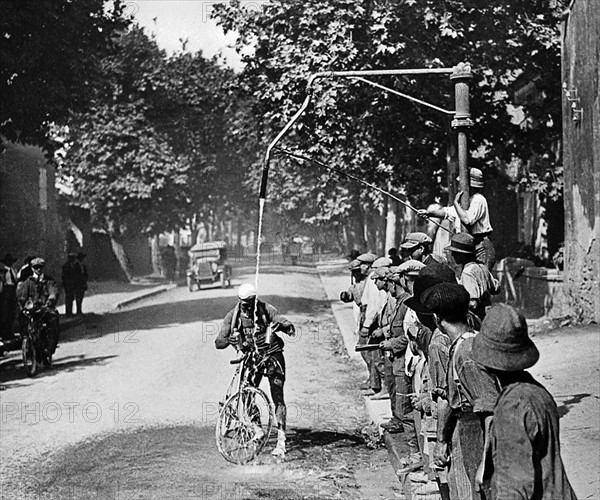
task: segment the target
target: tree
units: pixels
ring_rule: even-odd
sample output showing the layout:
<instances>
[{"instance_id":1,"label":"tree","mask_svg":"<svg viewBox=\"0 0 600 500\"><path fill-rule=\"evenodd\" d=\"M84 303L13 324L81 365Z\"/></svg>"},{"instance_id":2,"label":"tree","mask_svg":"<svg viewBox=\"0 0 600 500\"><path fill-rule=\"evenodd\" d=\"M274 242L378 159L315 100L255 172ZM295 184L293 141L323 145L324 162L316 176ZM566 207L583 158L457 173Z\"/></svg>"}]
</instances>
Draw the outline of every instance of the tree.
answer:
<instances>
[{"instance_id":1,"label":"tree","mask_svg":"<svg viewBox=\"0 0 600 500\"><path fill-rule=\"evenodd\" d=\"M9 140L38 145L51 152L54 146L48 136L49 127L54 123L65 124L71 111L79 112L85 110L96 90L96 85L102 81L100 59L110 48L114 34L127 26L131 21L124 16L124 3L120 0L115 0L110 9L103 0L3 0L0 21L0 96L0 135Z\"/></svg>"},{"instance_id":2,"label":"tree","mask_svg":"<svg viewBox=\"0 0 600 500\"><path fill-rule=\"evenodd\" d=\"M240 171L235 155L228 151L225 138L228 122L235 107L235 96L231 90L232 72L218 66L217 61L204 59L201 53L191 54L180 52L169 58L141 28L133 27L115 38L113 50L102 58L103 81L92 98L92 110L74 115L69 123L68 151L60 169L61 175L71 183L75 200L90 206L98 224L116 234L126 229L151 234L184 226L196 213L217 212L222 217L227 208L226 197L240 192L235 181ZM234 196L230 206L240 199Z\"/></svg>"},{"instance_id":3,"label":"tree","mask_svg":"<svg viewBox=\"0 0 600 500\"><path fill-rule=\"evenodd\" d=\"M550 166L557 160L554 153L560 130L558 3L551 0L528 2L505 1L484 6L472 0L407 0L399 2L337 0L268 2L261 12L245 11L238 0L214 9L220 25L239 34L237 46L247 66L240 80L245 87L254 89L256 126L265 143L277 133L300 106L308 76L317 71L397 68L450 67L464 59L472 64L477 77L472 86L472 108L475 118L470 145L479 165L492 170L499 160L506 162L515 157L528 158L534 151ZM314 88L315 101L286 141L299 149L332 161L376 184L404 189L415 204L427 203L443 192L440 181L444 177L448 121L434 111L349 81L320 81ZM279 206L282 211L298 206L304 220L317 220L329 213L326 208L335 205L340 192L348 193L341 216L350 219L367 216L362 207L368 198L376 208L382 209L382 199L369 193L360 192L345 180L336 180L334 190L326 177L283 160L272 176L270 196L276 201L291 200ZM411 95L448 108L453 101L453 86L438 78L389 77L379 81ZM511 87L520 74L538 75L545 98L542 106L533 104L522 106L526 124L514 124Z\"/></svg>"}]
</instances>

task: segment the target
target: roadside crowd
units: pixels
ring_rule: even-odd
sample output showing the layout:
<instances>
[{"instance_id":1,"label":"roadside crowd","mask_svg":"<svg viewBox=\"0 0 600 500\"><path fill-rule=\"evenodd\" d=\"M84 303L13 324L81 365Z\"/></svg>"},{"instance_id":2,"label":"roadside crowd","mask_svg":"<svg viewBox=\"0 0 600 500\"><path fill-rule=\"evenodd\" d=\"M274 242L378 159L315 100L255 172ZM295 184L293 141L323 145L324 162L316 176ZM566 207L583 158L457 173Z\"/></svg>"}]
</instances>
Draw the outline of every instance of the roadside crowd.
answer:
<instances>
[{"instance_id":1,"label":"roadside crowd","mask_svg":"<svg viewBox=\"0 0 600 500\"><path fill-rule=\"evenodd\" d=\"M537 362L540 354L528 334L526 320L506 303L492 306L491 296L499 292L499 284L490 271L493 264L493 248L488 238L472 234L474 224L468 224L452 236L445 256L431 253L432 240L424 233L409 233L398 250L391 248L383 258L368 252L355 256L350 263L351 286L340 294L340 300L353 304L358 345L370 375L365 387L372 399L390 399L392 418L382 426L387 433L403 433L409 452L397 474L407 474L411 481L423 484L422 493L438 491L442 500L499 499L576 499L560 457L559 418L556 404L545 388L525 371ZM471 184L482 186L481 176L471 169ZM448 217L448 209L444 209L430 216ZM487 204L482 195L484 212L487 218Z\"/></svg>"},{"instance_id":2,"label":"roadside crowd","mask_svg":"<svg viewBox=\"0 0 600 500\"><path fill-rule=\"evenodd\" d=\"M28 307L43 307L47 309L46 316L49 320L54 337L51 342L50 349L53 353L58 342L59 316L55 309L60 293L59 285L52 277L45 273L45 261L42 257L30 256L26 257L22 265L18 270L14 266L17 261L9 252L0 261L0 355L4 352L4 347L15 340L15 331L23 333L26 326L26 318L19 312ZM67 261L62 267L62 288L65 293L65 317L73 317L73 303L76 303L76 314L83 315L82 306L88 280L88 273L86 264L84 263L85 253L68 253Z\"/></svg>"}]
</instances>

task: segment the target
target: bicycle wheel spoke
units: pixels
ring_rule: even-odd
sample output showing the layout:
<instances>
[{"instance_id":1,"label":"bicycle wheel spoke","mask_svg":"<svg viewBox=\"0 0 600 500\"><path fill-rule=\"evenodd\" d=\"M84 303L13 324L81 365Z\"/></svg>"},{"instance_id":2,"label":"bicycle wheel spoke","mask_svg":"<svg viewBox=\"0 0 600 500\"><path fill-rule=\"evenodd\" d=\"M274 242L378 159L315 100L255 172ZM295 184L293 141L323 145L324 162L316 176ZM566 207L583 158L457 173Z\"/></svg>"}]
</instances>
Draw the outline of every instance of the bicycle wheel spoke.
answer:
<instances>
[{"instance_id":1,"label":"bicycle wheel spoke","mask_svg":"<svg viewBox=\"0 0 600 500\"><path fill-rule=\"evenodd\" d=\"M230 397L226 402L221 410L216 430L217 445L221 454L229 461L240 464L246 463L254 459L260 452L268 441L273 424L274 418L272 407L266 395L260 389L253 387L245 387L241 392Z\"/></svg>"}]
</instances>

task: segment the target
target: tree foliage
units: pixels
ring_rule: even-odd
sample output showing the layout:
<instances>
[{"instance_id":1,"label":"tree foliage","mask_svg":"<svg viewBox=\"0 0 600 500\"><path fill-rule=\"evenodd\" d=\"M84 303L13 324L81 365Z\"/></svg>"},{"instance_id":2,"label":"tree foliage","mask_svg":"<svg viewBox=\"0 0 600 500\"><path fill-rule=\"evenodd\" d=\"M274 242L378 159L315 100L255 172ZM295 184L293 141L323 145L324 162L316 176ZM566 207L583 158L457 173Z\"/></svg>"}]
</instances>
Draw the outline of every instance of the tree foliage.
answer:
<instances>
[{"instance_id":1,"label":"tree foliage","mask_svg":"<svg viewBox=\"0 0 600 500\"><path fill-rule=\"evenodd\" d=\"M475 125L470 131L470 148L479 166L490 170L498 163L537 155L539 168L551 167L556 161L555 146L560 136L560 41L558 35L559 4L552 0L517 2L506 0L485 5L473 0L405 0L394 2L371 0L310 0L266 3L261 11L247 11L238 0L214 9L217 20L224 28L238 33L237 47L246 64L240 83L254 94L253 114L264 146L300 107L309 75L318 71L400 68L429 68L450 67L467 60L474 69L471 108ZM415 203L429 201L442 191L441 181L445 176L449 121L437 112L350 80L322 80L315 86L313 103L286 141L287 145L326 159L380 186L406 190ZM271 197L284 211L295 210L306 220L331 219L354 216L366 202L381 208L382 200L347 181L283 159L276 163L270 182ZM447 109L453 109L453 84L443 77L381 77L378 82ZM514 108L513 95L521 80L526 83L534 80L540 99ZM521 112L523 121L515 122Z\"/></svg>"},{"instance_id":2,"label":"tree foliage","mask_svg":"<svg viewBox=\"0 0 600 500\"><path fill-rule=\"evenodd\" d=\"M115 42L114 51L102 60L103 82L93 99L91 111L78 114L69 123L68 151L61 168L61 175L70 181L75 199L91 207L98 223L114 231L126 229L154 233L180 227L198 211L223 207L225 195L237 192L226 184L235 176L236 165L224 146L224 137L229 110L234 99L230 90L231 72L222 68L214 61L204 59L201 54L177 53L169 58L141 28L133 27L121 34Z\"/></svg>"},{"instance_id":3,"label":"tree foliage","mask_svg":"<svg viewBox=\"0 0 600 500\"><path fill-rule=\"evenodd\" d=\"M0 103L0 134L9 140L35 144L51 150L52 144L47 133L51 124L65 122L70 112L86 109L98 83L102 81L100 59L110 48L114 33L124 28L130 21L124 17L123 2L116 0L108 7L103 0L3 0L0 21Z\"/></svg>"}]
</instances>

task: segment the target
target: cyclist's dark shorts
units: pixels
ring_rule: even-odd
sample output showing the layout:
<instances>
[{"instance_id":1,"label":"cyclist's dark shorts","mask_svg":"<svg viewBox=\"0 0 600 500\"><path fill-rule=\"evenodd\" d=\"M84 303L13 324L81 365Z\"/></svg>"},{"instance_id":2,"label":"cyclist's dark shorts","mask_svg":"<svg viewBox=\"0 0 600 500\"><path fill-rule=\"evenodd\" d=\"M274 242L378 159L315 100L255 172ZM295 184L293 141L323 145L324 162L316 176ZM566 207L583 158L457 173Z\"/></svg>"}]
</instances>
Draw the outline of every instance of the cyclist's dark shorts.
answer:
<instances>
[{"instance_id":1,"label":"cyclist's dark shorts","mask_svg":"<svg viewBox=\"0 0 600 500\"><path fill-rule=\"evenodd\" d=\"M284 356L282 351L273 353L269 356L266 362L266 367L265 372L268 378L280 378L285 381L285 361Z\"/></svg>"}]
</instances>

